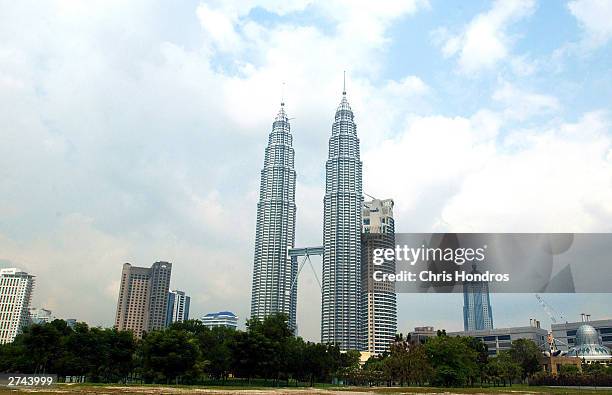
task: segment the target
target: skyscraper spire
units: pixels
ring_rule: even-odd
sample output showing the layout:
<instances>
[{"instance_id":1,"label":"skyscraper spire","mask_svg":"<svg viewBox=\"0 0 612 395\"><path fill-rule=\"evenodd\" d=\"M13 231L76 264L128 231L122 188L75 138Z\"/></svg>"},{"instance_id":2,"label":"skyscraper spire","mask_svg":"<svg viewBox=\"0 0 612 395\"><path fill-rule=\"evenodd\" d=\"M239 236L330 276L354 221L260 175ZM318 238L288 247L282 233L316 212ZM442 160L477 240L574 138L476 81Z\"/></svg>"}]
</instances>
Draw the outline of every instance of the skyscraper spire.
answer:
<instances>
[{"instance_id":1,"label":"skyscraper spire","mask_svg":"<svg viewBox=\"0 0 612 395\"><path fill-rule=\"evenodd\" d=\"M284 102L284 93L285 87L285 83L283 80L281 87L281 107L284 107L285 103Z\"/></svg>"},{"instance_id":2,"label":"skyscraper spire","mask_svg":"<svg viewBox=\"0 0 612 395\"><path fill-rule=\"evenodd\" d=\"M346 95L346 71L343 71L343 95Z\"/></svg>"}]
</instances>

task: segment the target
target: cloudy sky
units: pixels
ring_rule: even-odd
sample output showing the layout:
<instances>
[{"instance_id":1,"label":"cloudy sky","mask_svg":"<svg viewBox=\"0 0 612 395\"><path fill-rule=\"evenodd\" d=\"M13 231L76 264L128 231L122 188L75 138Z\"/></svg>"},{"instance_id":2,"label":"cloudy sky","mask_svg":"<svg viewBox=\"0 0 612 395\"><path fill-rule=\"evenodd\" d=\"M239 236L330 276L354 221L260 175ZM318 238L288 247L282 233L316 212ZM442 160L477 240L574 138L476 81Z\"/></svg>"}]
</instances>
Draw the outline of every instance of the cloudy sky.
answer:
<instances>
[{"instance_id":1,"label":"cloudy sky","mask_svg":"<svg viewBox=\"0 0 612 395\"><path fill-rule=\"evenodd\" d=\"M102 0L0 1L0 266L19 266L38 276L33 304L51 309L60 317L73 317L97 325L113 325L122 262L147 266L159 259L173 262L172 286L192 294L192 316L222 309L234 310L241 318L248 316L259 173L271 124L280 104L282 81L294 139L297 174L297 245L320 245L325 158L333 115L341 94L343 69L347 71L347 93L355 114L361 141L365 193L395 200L397 231L562 232L612 232L612 25L612 3L606 0L461 2L432 1L180 1ZM399 331L427 324L454 330L462 328L461 295L399 295ZM549 322L533 295L492 295L495 326L525 325L531 316ZM319 290L311 271L305 271L300 281L299 333L308 339L319 340ZM612 318L609 295L547 295L547 301L571 320L584 310L596 318Z\"/></svg>"}]
</instances>

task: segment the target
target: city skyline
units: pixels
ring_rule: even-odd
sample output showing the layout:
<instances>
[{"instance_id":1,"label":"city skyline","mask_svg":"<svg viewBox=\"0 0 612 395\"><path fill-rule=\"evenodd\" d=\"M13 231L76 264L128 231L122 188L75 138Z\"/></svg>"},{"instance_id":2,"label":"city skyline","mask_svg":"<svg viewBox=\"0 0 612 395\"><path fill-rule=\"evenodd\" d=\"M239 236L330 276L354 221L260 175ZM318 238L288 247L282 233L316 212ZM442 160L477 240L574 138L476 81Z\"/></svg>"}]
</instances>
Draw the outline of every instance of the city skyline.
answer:
<instances>
[{"instance_id":1,"label":"city skyline","mask_svg":"<svg viewBox=\"0 0 612 395\"><path fill-rule=\"evenodd\" d=\"M578 1L473 2L453 6L437 1L400 1L348 10L339 2L248 3L186 1L169 9L163 2L110 2L19 2L3 4L0 16L0 130L7 144L1 144L0 267L19 267L37 277L32 305L52 310L58 317L73 317L95 325L112 326L118 293L121 263L165 260L177 264L171 284L190 291L194 316L230 309L243 320L250 315L250 286L262 155L285 80L285 97L291 112L298 175L296 204L302 216L295 229L297 247L320 244L327 143L345 69L352 107L358 117L365 194L395 199L396 232L608 232L612 230L612 153L611 31L601 16L612 14L608 2ZM427 325L462 330L462 295L398 295L398 332ZM496 327L517 326L536 316L546 328L550 323L533 295L491 295ZM304 303L320 293L313 275L304 270L298 287L300 334L315 341L320 337L320 302ZM545 300L569 318L587 311L594 318L610 318L609 295L550 295Z\"/></svg>"}]
</instances>

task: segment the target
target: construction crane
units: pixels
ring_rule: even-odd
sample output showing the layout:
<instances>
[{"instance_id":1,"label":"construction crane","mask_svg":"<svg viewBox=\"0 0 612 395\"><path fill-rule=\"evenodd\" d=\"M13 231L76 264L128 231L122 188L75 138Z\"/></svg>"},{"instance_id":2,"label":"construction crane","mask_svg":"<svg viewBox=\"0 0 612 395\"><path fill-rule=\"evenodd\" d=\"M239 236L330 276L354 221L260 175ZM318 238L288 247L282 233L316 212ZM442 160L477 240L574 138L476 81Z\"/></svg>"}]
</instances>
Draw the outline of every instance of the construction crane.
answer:
<instances>
[{"instance_id":1,"label":"construction crane","mask_svg":"<svg viewBox=\"0 0 612 395\"><path fill-rule=\"evenodd\" d=\"M566 343L558 339L553 336L552 332L549 332L546 339L546 346L541 344L540 348L544 348L544 349L543 354L548 357L552 356L556 356L563 355L567 354L567 351L562 351L557 347L557 343L564 344L569 350L570 346ZM544 347L548 346L548 350Z\"/></svg>"},{"instance_id":2,"label":"construction crane","mask_svg":"<svg viewBox=\"0 0 612 395\"><path fill-rule=\"evenodd\" d=\"M542 351L547 357L554 356L564 355L568 352L564 351L562 352L557 346L558 343L562 344L569 348L571 347L566 343L554 337L552 331L547 334L546 344L549 349ZM561 320L566 321L563 315L556 312L554 308L544 301L544 300L539 294L535 294L536 298L550 319L553 324L557 324L557 315Z\"/></svg>"},{"instance_id":3,"label":"construction crane","mask_svg":"<svg viewBox=\"0 0 612 395\"><path fill-rule=\"evenodd\" d=\"M558 314L549 304L547 304L539 294L535 294L535 296L538 301L544 310L551 320L553 324L556 324L557 322L556 316L558 315L561 320L565 320L565 319L562 314Z\"/></svg>"}]
</instances>

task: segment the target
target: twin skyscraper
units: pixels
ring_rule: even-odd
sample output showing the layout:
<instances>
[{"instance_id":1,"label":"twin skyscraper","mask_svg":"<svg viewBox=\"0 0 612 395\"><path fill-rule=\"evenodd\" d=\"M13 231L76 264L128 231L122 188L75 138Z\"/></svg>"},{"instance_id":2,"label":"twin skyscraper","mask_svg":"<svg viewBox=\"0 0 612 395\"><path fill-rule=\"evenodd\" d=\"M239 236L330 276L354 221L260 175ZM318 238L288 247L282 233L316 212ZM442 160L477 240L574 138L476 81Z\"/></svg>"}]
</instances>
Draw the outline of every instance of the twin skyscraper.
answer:
<instances>
[{"instance_id":1,"label":"twin skyscraper","mask_svg":"<svg viewBox=\"0 0 612 395\"><path fill-rule=\"evenodd\" d=\"M333 122L326 168L323 233L323 246L310 248L311 252L322 255L321 342L337 344L342 349L368 350L367 309L368 299L362 286L362 232L364 228L361 211L370 216L369 205L364 205L362 186L362 165L354 116L344 91ZM260 198L258 203L251 305L251 317L261 319L273 313L285 313L289 318L290 326L296 328L297 288L298 268L295 245L296 206L295 201L296 175L290 126L283 102L274 122L265 152L264 166L261 172ZM385 307L389 312L385 333L389 344L395 334L396 324L396 311L395 294L392 292L392 301ZM392 201L388 200L384 205L385 211L392 220Z\"/></svg>"}]
</instances>

